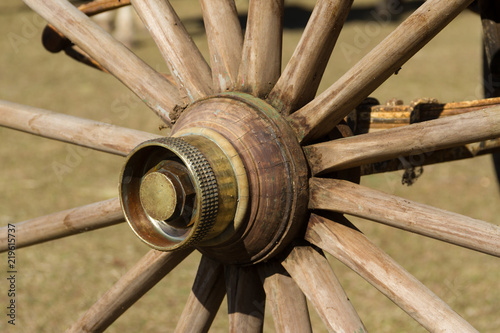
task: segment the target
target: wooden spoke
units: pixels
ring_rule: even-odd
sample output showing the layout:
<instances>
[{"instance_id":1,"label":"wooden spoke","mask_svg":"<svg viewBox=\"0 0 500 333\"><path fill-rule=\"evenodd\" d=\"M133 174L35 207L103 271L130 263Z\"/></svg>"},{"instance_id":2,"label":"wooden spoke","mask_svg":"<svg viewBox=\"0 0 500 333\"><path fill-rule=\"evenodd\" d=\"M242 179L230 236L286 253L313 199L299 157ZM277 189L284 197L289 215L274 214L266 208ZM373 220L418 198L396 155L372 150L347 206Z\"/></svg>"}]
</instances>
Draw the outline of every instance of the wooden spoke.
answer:
<instances>
[{"instance_id":1,"label":"wooden spoke","mask_svg":"<svg viewBox=\"0 0 500 333\"><path fill-rule=\"evenodd\" d=\"M278 81L268 97L268 101L284 114L288 114L303 106L314 98L332 51L352 4L353 0L319 0L314 9L297 47Z\"/></svg>"},{"instance_id":2,"label":"wooden spoke","mask_svg":"<svg viewBox=\"0 0 500 333\"><path fill-rule=\"evenodd\" d=\"M22 0L29 6L100 64L121 81L139 97L159 116L169 124L170 120L169 112L177 105L181 103L177 88L159 73L146 64L127 48L106 32L69 2L65 0L48 0L44 1L32 0Z\"/></svg>"},{"instance_id":3,"label":"wooden spoke","mask_svg":"<svg viewBox=\"0 0 500 333\"><path fill-rule=\"evenodd\" d=\"M88 231L113 225L125 221L121 208L119 198L107 200L80 207L67 210L15 224L16 234L16 248L28 246ZM0 228L0 252L4 252L8 249L7 234L7 226Z\"/></svg>"},{"instance_id":4,"label":"wooden spoke","mask_svg":"<svg viewBox=\"0 0 500 333\"><path fill-rule=\"evenodd\" d=\"M130 5L130 0L95 0L90 2L82 4L78 7L81 11L89 15L89 14L96 15L103 12L110 10L116 9L125 6Z\"/></svg>"},{"instance_id":5,"label":"wooden spoke","mask_svg":"<svg viewBox=\"0 0 500 333\"><path fill-rule=\"evenodd\" d=\"M232 266L227 266L225 271L226 279L226 287L229 318L229 332L262 332L265 309L265 294L258 274L254 267L247 268Z\"/></svg>"},{"instance_id":6,"label":"wooden spoke","mask_svg":"<svg viewBox=\"0 0 500 333\"><path fill-rule=\"evenodd\" d=\"M282 37L283 4L284 0L270 0L266 1L254 0L250 0L247 26L244 39L242 55L238 76L238 89L244 91L256 96L263 97L269 93L278 79L281 71Z\"/></svg>"},{"instance_id":7,"label":"wooden spoke","mask_svg":"<svg viewBox=\"0 0 500 333\"><path fill-rule=\"evenodd\" d=\"M203 255L201 260L193 286L184 309L177 326L175 332L208 332L212 322L216 314L225 295L224 269L223 265Z\"/></svg>"},{"instance_id":8,"label":"wooden spoke","mask_svg":"<svg viewBox=\"0 0 500 333\"><path fill-rule=\"evenodd\" d=\"M259 273L263 282L267 300L271 307L271 311L274 321L276 332L299 332L303 333L312 332L312 330L305 297L301 290L289 275L279 263L273 261L259 267Z\"/></svg>"},{"instance_id":9,"label":"wooden spoke","mask_svg":"<svg viewBox=\"0 0 500 333\"><path fill-rule=\"evenodd\" d=\"M237 79L238 69L241 59L243 40L243 36L234 0L225 0L216 2L208 0L200 0L208 42L210 54L212 73L214 87L217 87L220 92L232 90Z\"/></svg>"},{"instance_id":10,"label":"wooden spoke","mask_svg":"<svg viewBox=\"0 0 500 333\"><path fill-rule=\"evenodd\" d=\"M70 143L105 152L123 156L127 156L130 151L139 144L147 140L158 138L158 135L126 128L82 118L66 115L32 107L0 100L0 126L2 126L48 138Z\"/></svg>"},{"instance_id":11,"label":"wooden spoke","mask_svg":"<svg viewBox=\"0 0 500 333\"><path fill-rule=\"evenodd\" d=\"M148 29L169 66L170 71L175 78L180 88L187 94L187 98L192 102L208 95L212 92L211 70L202 55L194 43L177 15L168 0L159 1L155 0L131 0L132 4Z\"/></svg>"},{"instance_id":12,"label":"wooden spoke","mask_svg":"<svg viewBox=\"0 0 500 333\"><path fill-rule=\"evenodd\" d=\"M410 16L393 32L328 89L298 111L291 115L290 120L301 142L307 142L320 137L328 133L350 112L389 77L394 73L412 56L419 50L465 8L470 4L473 0L452 0L446 1L428 0Z\"/></svg>"},{"instance_id":13,"label":"wooden spoke","mask_svg":"<svg viewBox=\"0 0 500 333\"><path fill-rule=\"evenodd\" d=\"M307 157L313 174L350 168L370 163L380 162L385 160L459 146L466 144L500 137L500 106L490 108L459 115L438 119L416 124L355 136L309 146L304 148Z\"/></svg>"},{"instance_id":14,"label":"wooden spoke","mask_svg":"<svg viewBox=\"0 0 500 333\"><path fill-rule=\"evenodd\" d=\"M344 291L338 280L324 256L309 246L296 246L283 262L283 265L312 303L329 331L334 332L366 332L366 329Z\"/></svg>"},{"instance_id":15,"label":"wooden spoke","mask_svg":"<svg viewBox=\"0 0 500 333\"><path fill-rule=\"evenodd\" d=\"M489 223L415 202L342 180L312 178L310 182L310 196L309 209L322 209L354 215L409 231L495 256L500 256L500 227Z\"/></svg>"},{"instance_id":16,"label":"wooden spoke","mask_svg":"<svg viewBox=\"0 0 500 333\"><path fill-rule=\"evenodd\" d=\"M360 232L344 225L313 214L310 219L306 235L306 240L324 249L356 272L390 299L428 330L432 332L478 332L433 293L385 253L372 243Z\"/></svg>"},{"instance_id":17,"label":"wooden spoke","mask_svg":"<svg viewBox=\"0 0 500 333\"><path fill-rule=\"evenodd\" d=\"M75 323L66 332L102 332L132 305L191 253L193 249L186 249L181 251L171 252L162 252L155 250L150 250L135 266L119 279L115 285L110 289Z\"/></svg>"}]
</instances>

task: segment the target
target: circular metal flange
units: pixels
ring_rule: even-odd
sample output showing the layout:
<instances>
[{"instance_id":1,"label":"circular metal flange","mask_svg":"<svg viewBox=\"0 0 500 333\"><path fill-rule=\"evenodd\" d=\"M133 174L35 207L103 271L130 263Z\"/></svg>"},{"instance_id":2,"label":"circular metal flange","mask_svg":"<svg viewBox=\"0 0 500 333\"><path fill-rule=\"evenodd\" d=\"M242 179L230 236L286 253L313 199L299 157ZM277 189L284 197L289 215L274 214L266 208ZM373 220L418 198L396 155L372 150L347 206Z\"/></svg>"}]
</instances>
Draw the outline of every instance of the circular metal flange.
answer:
<instances>
[{"instance_id":1,"label":"circular metal flange","mask_svg":"<svg viewBox=\"0 0 500 333\"><path fill-rule=\"evenodd\" d=\"M203 137L187 136L183 138L163 138L147 141L136 147L129 156L122 171L120 190L120 198L127 221L138 237L153 248L164 251L170 251L195 245L213 238L220 234L233 219L236 208L237 191L236 180L230 161L224 158L219 147L213 142ZM221 201L228 201L229 205L220 205Z\"/></svg>"},{"instance_id":2,"label":"circular metal flange","mask_svg":"<svg viewBox=\"0 0 500 333\"><path fill-rule=\"evenodd\" d=\"M207 128L192 127L176 132L174 136L189 139L194 136L207 138L213 142L219 147L222 154L218 159L229 161L235 177L237 193L236 201L225 196L224 200L219 201L223 211L230 211L230 207L236 204L236 208L234 212L234 217L228 224L221 221L216 222L214 231L218 233L216 237L205 240L199 244L202 246L214 246L223 243L229 239L244 225L248 206L249 206L249 187L248 180L245 168L239 154L227 139L217 132ZM227 180L224 182L219 181L219 188L222 193L226 193L224 187L232 187L235 185L228 182L232 178L221 174L216 178ZM217 220L225 219L219 214ZM219 169L218 172L224 171Z\"/></svg>"}]
</instances>

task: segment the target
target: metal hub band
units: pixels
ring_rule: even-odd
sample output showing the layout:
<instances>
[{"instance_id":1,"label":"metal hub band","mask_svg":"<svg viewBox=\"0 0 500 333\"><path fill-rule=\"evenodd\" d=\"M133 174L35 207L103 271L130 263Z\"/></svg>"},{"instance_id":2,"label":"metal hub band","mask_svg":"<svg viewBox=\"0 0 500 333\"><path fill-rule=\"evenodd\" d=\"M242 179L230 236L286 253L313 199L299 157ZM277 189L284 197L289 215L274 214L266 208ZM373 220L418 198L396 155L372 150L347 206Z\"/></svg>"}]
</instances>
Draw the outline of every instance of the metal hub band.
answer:
<instances>
[{"instance_id":1,"label":"metal hub band","mask_svg":"<svg viewBox=\"0 0 500 333\"><path fill-rule=\"evenodd\" d=\"M142 240L155 249L169 251L199 244L218 235L234 217L234 204L229 210L219 203L227 200L236 202L237 192L235 177L230 162L225 160L217 144L203 137L187 136L182 138L170 137L147 141L136 147L130 155L123 170L120 194L126 218L133 230ZM211 166L216 165L217 171ZM223 189L221 194L219 187Z\"/></svg>"}]
</instances>

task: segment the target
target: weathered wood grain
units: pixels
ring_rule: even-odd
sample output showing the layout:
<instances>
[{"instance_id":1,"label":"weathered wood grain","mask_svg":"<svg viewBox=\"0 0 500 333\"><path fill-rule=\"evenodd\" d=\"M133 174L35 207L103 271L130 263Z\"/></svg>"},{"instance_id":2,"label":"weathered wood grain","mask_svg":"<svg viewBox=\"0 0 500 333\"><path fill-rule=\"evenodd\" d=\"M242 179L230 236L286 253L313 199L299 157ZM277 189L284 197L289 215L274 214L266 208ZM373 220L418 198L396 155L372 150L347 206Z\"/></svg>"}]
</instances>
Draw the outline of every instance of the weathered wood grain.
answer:
<instances>
[{"instance_id":1,"label":"weathered wood grain","mask_svg":"<svg viewBox=\"0 0 500 333\"><path fill-rule=\"evenodd\" d=\"M247 217L241 225L235 226L238 230L223 244L217 247L211 246L203 247L204 253L227 264L261 261L284 248L302 230L307 208L307 166L303 153L286 121L277 114L270 106L259 99L243 93L230 93L203 100L186 109L172 129L172 135L176 136L179 132L186 133L195 128L205 128L217 132L229 141L240 157L247 175L249 192Z\"/></svg>"},{"instance_id":2,"label":"weathered wood grain","mask_svg":"<svg viewBox=\"0 0 500 333\"><path fill-rule=\"evenodd\" d=\"M431 332L478 332L474 328L431 291L384 252L371 242L360 232L344 225L313 214L310 219L306 236L306 240L322 248L356 272L396 304L424 327Z\"/></svg>"},{"instance_id":3,"label":"weathered wood grain","mask_svg":"<svg viewBox=\"0 0 500 333\"><path fill-rule=\"evenodd\" d=\"M316 4L310 18L299 42L291 58L273 89L269 95L267 100L283 114L289 114L303 106L314 98L330 56L352 4L353 0L320 0Z\"/></svg>"},{"instance_id":4,"label":"weathered wood grain","mask_svg":"<svg viewBox=\"0 0 500 333\"><path fill-rule=\"evenodd\" d=\"M237 79L238 70L242 54L243 40L243 35L235 5L234 0L224 0L220 1L200 0L208 43L209 48L214 90L221 92L227 91L233 89Z\"/></svg>"},{"instance_id":5,"label":"weathered wood grain","mask_svg":"<svg viewBox=\"0 0 500 333\"><path fill-rule=\"evenodd\" d=\"M426 205L388 194L346 181L330 179L312 178L310 182L310 194L309 209L323 209L357 216L447 242L481 252L500 257L500 226L495 225L479 220Z\"/></svg>"},{"instance_id":6,"label":"weathered wood grain","mask_svg":"<svg viewBox=\"0 0 500 333\"><path fill-rule=\"evenodd\" d=\"M290 120L301 142L307 142L320 137L331 131L339 122L371 93L394 73L410 58L418 51L451 21L455 17L473 1L471 0L451 0L447 1L435 0L429 0L422 5L386 38L323 93L318 96L312 101L290 116Z\"/></svg>"},{"instance_id":7,"label":"weathered wood grain","mask_svg":"<svg viewBox=\"0 0 500 333\"><path fill-rule=\"evenodd\" d=\"M107 200L63 211L21 222L15 224L15 232L16 240L15 247L19 248L36 244L93 230L117 224L125 221L118 197L113 199ZM4 252L8 249L7 234L7 226L0 228L0 252Z\"/></svg>"},{"instance_id":8,"label":"weathered wood grain","mask_svg":"<svg viewBox=\"0 0 500 333\"><path fill-rule=\"evenodd\" d=\"M313 305L317 312L320 316L329 332L368 332L364 326L336 276L332 270L325 257L309 246L296 246L283 262L283 265Z\"/></svg>"},{"instance_id":9,"label":"weathered wood grain","mask_svg":"<svg viewBox=\"0 0 500 333\"><path fill-rule=\"evenodd\" d=\"M360 166L364 164L379 162L398 157L424 153L459 146L466 144L500 137L500 106L494 106L486 109L424 122L336 140L303 147L313 174L317 174Z\"/></svg>"},{"instance_id":10,"label":"weathered wood grain","mask_svg":"<svg viewBox=\"0 0 500 333\"><path fill-rule=\"evenodd\" d=\"M281 265L276 261L271 261L258 267L259 273L264 286L267 303L270 307L276 332L298 332L305 333L312 332L311 324L308 311L306 299L303 293L294 281Z\"/></svg>"},{"instance_id":11,"label":"weathered wood grain","mask_svg":"<svg viewBox=\"0 0 500 333\"><path fill-rule=\"evenodd\" d=\"M91 57L122 82L131 90L161 118L167 123L170 123L170 112L177 105L182 104L177 88L160 74L145 63L126 47L115 39L69 2L65 0L48 0L44 1L32 0L23 0L26 4L39 14L58 30L87 53Z\"/></svg>"},{"instance_id":12,"label":"weathered wood grain","mask_svg":"<svg viewBox=\"0 0 500 333\"><path fill-rule=\"evenodd\" d=\"M192 252L192 248L174 252L162 252L155 250L151 250L110 288L106 293L75 322L66 332L102 332L141 297L148 291Z\"/></svg>"},{"instance_id":13,"label":"weathered wood grain","mask_svg":"<svg viewBox=\"0 0 500 333\"><path fill-rule=\"evenodd\" d=\"M105 123L58 113L23 105L5 101L0 101L0 126L2 126L32 134L97 150L109 153L123 156L127 156L129 152L139 144L147 140L160 137L159 135L121 127Z\"/></svg>"},{"instance_id":14,"label":"weathered wood grain","mask_svg":"<svg viewBox=\"0 0 500 333\"><path fill-rule=\"evenodd\" d=\"M265 1L257 0L250 0L248 14L248 20L244 39L242 55L238 76L237 90L243 91L259 97L263 97L269 93L278 79L281 72L282 39L284 0L269 0Z\"/></svg>"},{"instance_id":15,"label":"weathered wood grain","mask_svg":"<svg viewBox=\"0 0 500 333\"><path fill-rule=\"evenodd\" d=\"M226 266L226 286L229 320L229 332L240 332L245 333L258 332L262 332L265 309L265 293L255 266L249 267Z\"/></svg>"},{"instance_id":16,"label":"weathered wood grain","mask_svg":"<svg viewBox=\"0 0 500 333\"><path fill-rule=\"evenodd\" d=\"M208 332L211 325L216 315L225 294L224 270L223 265L205 256L203 256L200 262L194 283L183 311L179 319L175 332L183 333L184 332Z\"/></svg>"},{"instance_id":17,"label":"weathered wood grain","mask_svg":"<svg viewBox=\"0 0 500 333\"><path fill-rule=\"evenodd\" d=\"M182 90L190 103L212 93L212 85L211 72L210 68L191 38L168 0L159 1L155 0L131 0L132 4L141 18L154 40L167 63L171 73L176 80L178 88Z\"/></svg>"}]
</instances>

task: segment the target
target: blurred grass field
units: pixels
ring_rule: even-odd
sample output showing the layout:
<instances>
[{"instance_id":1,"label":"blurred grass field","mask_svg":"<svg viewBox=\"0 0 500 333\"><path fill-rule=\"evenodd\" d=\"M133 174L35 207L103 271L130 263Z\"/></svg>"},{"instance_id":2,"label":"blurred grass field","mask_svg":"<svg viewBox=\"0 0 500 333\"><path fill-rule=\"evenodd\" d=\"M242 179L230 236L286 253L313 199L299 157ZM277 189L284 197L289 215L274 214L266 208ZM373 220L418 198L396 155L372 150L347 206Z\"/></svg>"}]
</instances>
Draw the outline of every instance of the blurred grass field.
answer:
<instances>
[{"instance_id":1,"label":"blurred grass field","mask_svg":"<svg viewBox=\"0 0 500 333\"><path fill-rule=\"evenodd\" d=\"M0 99L157 133L161 124L154 114L114 78L79 64L61 54L53 55L45 51L39 41L44 22L18 0L2 0L0 11ZM59 332L67 328L148 250L125 225L116 226L16 251L18 271L17 280L17 310L16 327L11 327L2 311L0 332ZM124 159L5 129L0 127L0 224L4 225L117 196L118 177ZM500 261L492 257L369 222L351 218L369 237L482 332L500 332ZM408 103L416 97L432 97L444 102L481 98L481 28L479 18L471 12L465 12L372 95L382 101L397 97ZM362 184L407 198L491 222L500 225L499 191L489 156L475 159L425 167L423 174L411 188L401 185L402 172L366 177ZM110 327L108 332L171 332L182 310L196 271L199 255L194 253ZM339 39L320 89L325 89L391 31L406 14L394 16L392 22L373 15L373 0L356 0L350 17ZM332 258L330 262L369 331L376 332L424 332L412 319L354 273ZM284 1L288 10L298 15L294 20L285 22L283 61L287 62L301 35L303 20L315 5L313 0ZM203 54L207 56L207 46L197 0L171 0ZM157 70L167 72L166 65L145 31L139 31L134 51ZM7 306L6 258L4 254L0 257L0 308ZM227 314L223 303L211 332L227 332ZM311 310L315 332L325 331L318 316ZM272 319L268 314L264 331L273 331ZM240 13L245 13L246 0L236 0Z\"/></svg>"}]
</instances>

